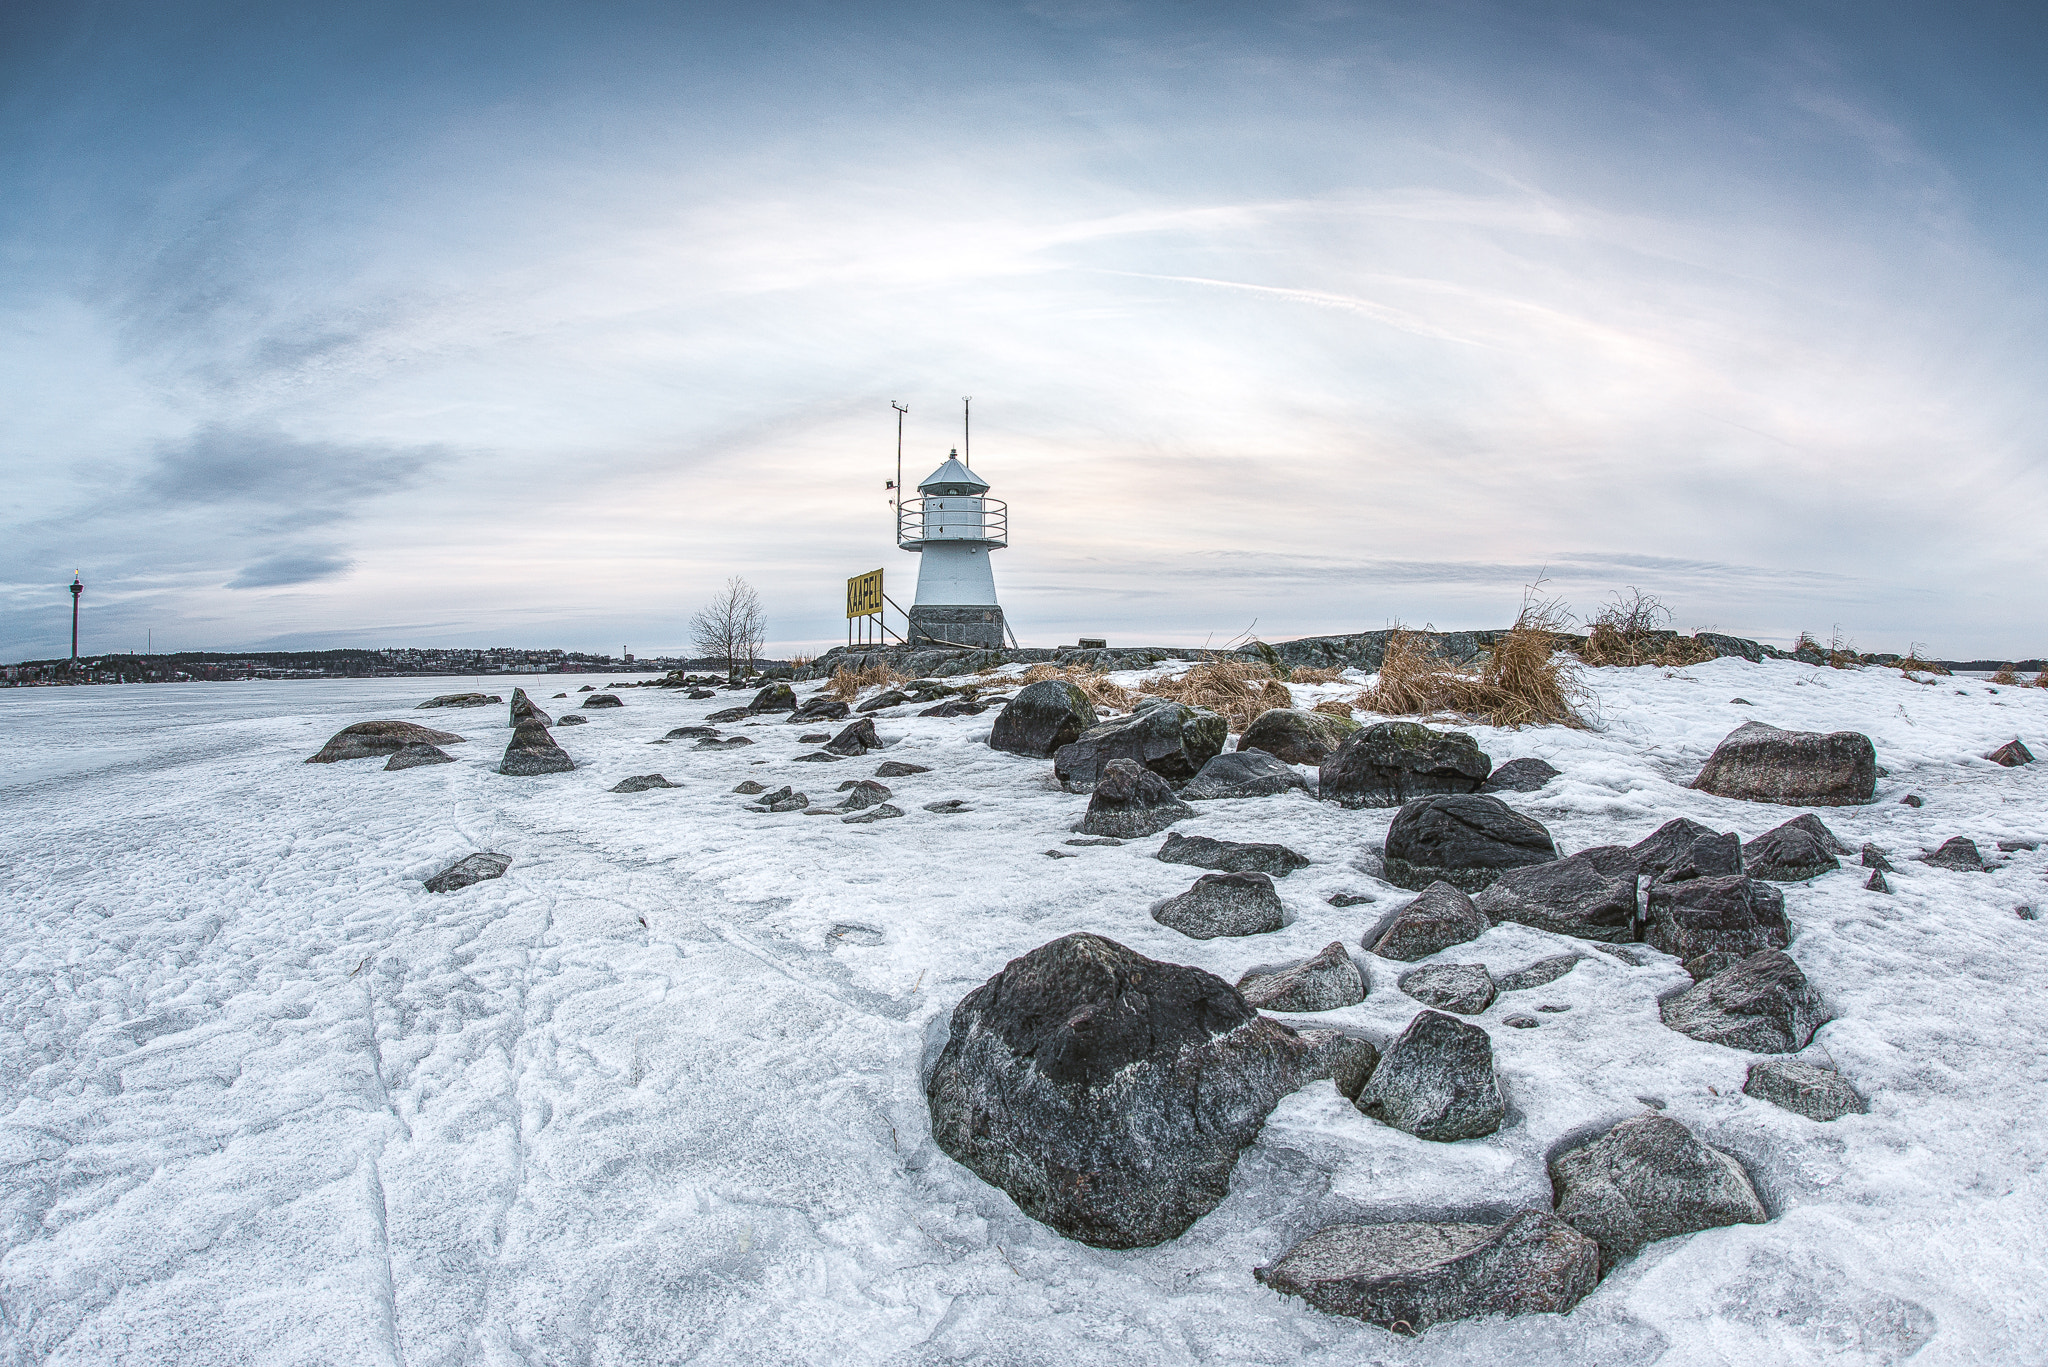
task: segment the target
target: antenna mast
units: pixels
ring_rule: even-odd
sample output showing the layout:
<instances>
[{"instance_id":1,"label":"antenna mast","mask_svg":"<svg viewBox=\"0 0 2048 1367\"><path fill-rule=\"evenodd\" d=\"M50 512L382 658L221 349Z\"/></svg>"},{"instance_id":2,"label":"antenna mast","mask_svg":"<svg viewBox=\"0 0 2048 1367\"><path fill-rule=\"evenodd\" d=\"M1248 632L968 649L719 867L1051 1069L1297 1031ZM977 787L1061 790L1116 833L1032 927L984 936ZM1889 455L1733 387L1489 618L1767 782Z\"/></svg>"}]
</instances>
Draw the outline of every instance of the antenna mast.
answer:
<instances>
[{"instance_id":1,"label":"antenna mast","mask_svg":"<svg viewBox=\"0 0 2048 1367\"><path fill-rule=\"evenodd\" d=\"M896 458L896 477L891 486L893 493L891 503L896 519L895 535L900 541L902 525L901 516L903 425L905 415L909 410L906 406L892 400L891 405L898 415L898 434Z\"/></svg>"},{"instance_id":2,"label":"antenna mast","mask_svg":"<svg viewBox=\"0 0 2048 1367\"><path fill-rule=\"evenodd\" d=\"M966 466L971 470L971 396L963 396L963 452Z\"/></svg>"}]
</instances>

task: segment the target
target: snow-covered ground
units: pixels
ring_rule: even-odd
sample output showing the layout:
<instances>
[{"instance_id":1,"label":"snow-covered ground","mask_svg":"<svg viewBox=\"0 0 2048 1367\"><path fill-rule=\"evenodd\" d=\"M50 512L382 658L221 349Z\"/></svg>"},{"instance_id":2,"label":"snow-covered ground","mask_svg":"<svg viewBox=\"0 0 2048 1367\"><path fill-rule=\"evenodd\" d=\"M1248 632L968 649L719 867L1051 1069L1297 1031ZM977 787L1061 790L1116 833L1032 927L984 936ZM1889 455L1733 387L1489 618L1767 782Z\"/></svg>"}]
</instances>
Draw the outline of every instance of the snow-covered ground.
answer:
<instances>
[{"instance_id":1,"label":"snow-covered ground","mask_svg":"<svg viewBox=\"0 0 2048 1367\"><path fill-rule=\"evenodd\" d=\"M499 776L505 710L411 712L428 693L524 685L559 715L562 678L108 687L0 692L0 1011L0 1360L12 1363L1601 1363L2018 1363L2048 1361L2048 929L2014 909L2048 904L2048 850L2008 852L1990 874L1943 872L1910 861L1954 834L1995 843L2048 838L2048 762L2006 771L1976 757L2017 734L2048 756L2048 691L1724 659L1688 670L1597 671L1601 732L1474 730L1494 761L1539 755L1565 776L1511 802L1547 823L1565 850L1639 838L1677 814L1753 836L1793 814L1683 788L1718 738L1744 720L1870 733L1888 774L1873 805L1819 813L1846 841L1893 851L1896 895L1867 893L1855 867L1786 890L1796 957L1837 1013L1812 1044L1870 1098L1870 1113L1819 1125L1741 1094L1748 1057L1664 1029L1656 1001L1687 982L1674 962L1634 968L1597 953L1551 986L1505 997L1478 1020L1559 1004L1537 1030L1491 1029L1513 1114L1496 1136L1443 1146L1368 1121L1321 1082L1281 1103L1217 1209L1168 1246L1113 1253L1062 1240L933 1147L919 1066L957 999L1021 952L1081 929L1229 977L1343 940L1369 969L1368 1000L1328 1017L1390 1037L1416 1010L1357 940L1403 897L1365 872L1393 813L1338 810L1301 795L1206 804L1181 832L1286 843L1316 862L1279 885L1293 922L1272 936L1195 942L1150 921L1145 909L1201 872L1151 859L1157 838L1115 848L1062 845L1087 800L1056 789L1049 766L982 745L992 718L883 718L888 753L932 772L888 781L907 817L868 825L744 811L743 778L826 795L883 759L794 764L805 728L764 720L730 753L651 741L734 701L643 689L556 736L582 767L546 778ZM1775 1218L1652 1245L1568 1314L1443 1325L1412 1341L1322 1314L1258 1286L1250 1274L1317 1226L1344 1219L1431 1218L1548 1203L1545 1154L1653 1102L1750 1164ZM341 725L389 716L462 732L459 763L388 773L379 760L302 764ZM1439 957L1509 970L1574 944L1511 924ZM420 880L478 849L514 858L503 879L436 896ZM612 795L618 779L657 770L681 788ZM1380 900L1339 910L1325 899L1348 890Z\"/></svg>"}]
</instances>

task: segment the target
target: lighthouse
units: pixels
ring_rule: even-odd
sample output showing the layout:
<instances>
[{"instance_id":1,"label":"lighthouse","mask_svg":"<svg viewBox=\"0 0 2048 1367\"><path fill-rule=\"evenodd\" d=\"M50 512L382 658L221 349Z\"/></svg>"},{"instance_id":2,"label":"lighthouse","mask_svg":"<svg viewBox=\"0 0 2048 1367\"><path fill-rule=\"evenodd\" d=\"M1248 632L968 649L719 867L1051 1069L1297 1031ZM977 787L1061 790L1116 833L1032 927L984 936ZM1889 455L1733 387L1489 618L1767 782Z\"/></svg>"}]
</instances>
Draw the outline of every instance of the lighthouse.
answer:
<instances>
[{"instance_id":1,"label":"lighthouse","mask_svg":"<svg viewBox=\"0 0 2048 1367\"><path fill-rule=\"evenodd\" d=\"M959 461L957 450L917 488L922 498L903 501L898 510L898 547L922 555L914 604L908 615L910 644L934 643L1001 650L1007 629L995 589L990 558L993 551L1007 546L1007 507L1003 501L986 497L990 486Z\"/></svg>"}]
</instances>

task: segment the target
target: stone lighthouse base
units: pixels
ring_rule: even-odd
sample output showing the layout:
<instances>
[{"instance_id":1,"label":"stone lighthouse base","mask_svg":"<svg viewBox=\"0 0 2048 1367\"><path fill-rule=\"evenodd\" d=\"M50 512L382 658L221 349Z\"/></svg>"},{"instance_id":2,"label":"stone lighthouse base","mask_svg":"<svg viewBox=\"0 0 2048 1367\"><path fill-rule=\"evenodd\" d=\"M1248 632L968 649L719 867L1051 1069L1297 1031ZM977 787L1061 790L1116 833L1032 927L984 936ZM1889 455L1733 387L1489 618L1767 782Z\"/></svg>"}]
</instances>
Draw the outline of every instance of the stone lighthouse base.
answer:
<instances>
[{"instance_id":1,"label":"stone lighthouse base","mask_svg":"<svg viewBox=\"0 0 2048 1367\"><path fill-rule=\"evenodd\" d=\"M908 614L910 643L914 645L927 642L983 649L1001 650L1006 647L1004 615L1001 607L992 605L958 606L912 606Z\"/></svg>"}]
</instances>

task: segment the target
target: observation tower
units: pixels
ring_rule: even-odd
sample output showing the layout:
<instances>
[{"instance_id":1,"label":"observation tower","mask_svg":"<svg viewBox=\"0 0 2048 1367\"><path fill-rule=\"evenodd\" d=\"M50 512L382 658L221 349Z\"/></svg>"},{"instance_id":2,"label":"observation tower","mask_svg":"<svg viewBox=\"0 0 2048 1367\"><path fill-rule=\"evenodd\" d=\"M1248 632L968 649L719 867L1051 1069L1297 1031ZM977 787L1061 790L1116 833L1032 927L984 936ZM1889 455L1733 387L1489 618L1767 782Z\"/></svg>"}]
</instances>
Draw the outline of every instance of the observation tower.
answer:
<instances>
[{"instance_id":1,"label":"observation tower","mask_svg":"<svg viewBox=\"0 0 2048 1367\"><path fill-rule=\"evenodd\" d=\"M922 554L915 601L908 614L909 644L933 643L999 650L1005 646L1006 624L995 591L990 554L1007 546L1007 507L1003 501L985 497L990 486L960 462L957 450L917 488L922 497L899 502L897 536L899 548Z\"/></svg>"}]
</instances>

